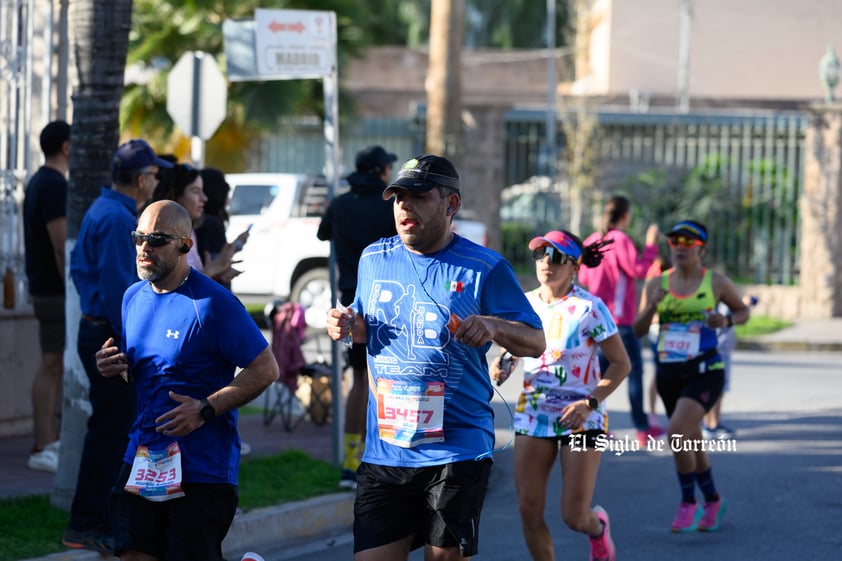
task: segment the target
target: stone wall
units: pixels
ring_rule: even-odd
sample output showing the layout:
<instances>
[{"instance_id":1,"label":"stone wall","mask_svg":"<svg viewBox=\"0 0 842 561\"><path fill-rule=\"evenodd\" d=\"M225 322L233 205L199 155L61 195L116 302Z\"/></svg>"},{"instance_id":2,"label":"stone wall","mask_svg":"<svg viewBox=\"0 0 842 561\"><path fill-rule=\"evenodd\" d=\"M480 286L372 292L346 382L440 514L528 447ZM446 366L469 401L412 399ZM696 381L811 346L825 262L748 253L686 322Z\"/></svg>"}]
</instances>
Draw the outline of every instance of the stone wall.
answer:
<instances>
[{"instance_id":1,"label":"stone wall","mask_svg":"<svg viewBox=\"0 0 842 561\"><path fill-rule=\"evenodd\" d=\"M504 186L503 169L504 160L502 156L504 146L503 127L504 107L492 105L470 105L463 108L462 148L460 157L459 170L463 185L462 194L464 207L475 213L464 217L480 220L486 224L488 235L488 246L499 251L502 244L500 237L500 213L501 193Z\"/></svg>"},{"instance_id":2,"label":"stone wall","mask_svg":"<svg viewBox=\"0 0 842 561\"><path fill-rule=\"evenodd\" d=\"M32 433L31 388L35 373L40 361L40 348L37 322L32 314L31 307L12 311L0 310L0 380L3 390L0 394L0 436L18 435Z\"/></svg>"},{"instance_id":3,"label":"stone wall","mask_svg":"<svg viewBox=\"0 0 842 561\"><path fill-rule=\"evenodd\" d=\"M804 178L799 206L801 220L800 301L799 317L819 319L842 316L842 213L842 119L842 103L810 107L809 114L809 123L805 141Z\"/></svg>"}]
</instances>

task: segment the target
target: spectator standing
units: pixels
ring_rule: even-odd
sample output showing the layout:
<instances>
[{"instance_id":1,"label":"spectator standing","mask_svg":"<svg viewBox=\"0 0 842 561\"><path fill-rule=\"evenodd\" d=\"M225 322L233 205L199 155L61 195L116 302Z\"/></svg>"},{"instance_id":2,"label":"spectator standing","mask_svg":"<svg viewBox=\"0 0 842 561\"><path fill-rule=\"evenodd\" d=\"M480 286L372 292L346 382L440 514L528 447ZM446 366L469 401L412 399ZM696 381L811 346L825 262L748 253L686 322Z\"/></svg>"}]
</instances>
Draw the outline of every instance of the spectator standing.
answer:
<instances>
[{"instance_id":1,"label":"spectator standing","mask_svg":"<svg viewBox=\"0 0 842 561\"><path fill-rule=\"evenodd\" d=\"M387 152L382 146L370 146L358 152L356 159L356 171L346 177L351 190L334 199L326 210L316 236L321 240L333 240L334 253L338 267L338 279L339 301L344 306L349 306L353 300L357 284L357 271L359 259L365 247L380 239L397 235L391 202L383 199L382 195L391 177L393 163L397 160L397 156ZM356 472L365 436L365 414L368 396L367 383L366 348L364 343L354 343L348 352L353 375L352 385L347 398L344 428L344 457L339 485L344 488L356 488Z\"/></svg>"},{"instance_id":2,"label":"spectator standing","mask_svg":"<svg viewBox=\"0 0 842 561\"><path fill-rule=\"evenodd\" d=\"M187 261L190 266L224 285L230 285L230 281L241 272L232 267L233 256L236 250L236 243L225 243L214 258L208 253L203 256L199 253L195 229L201 226L205 217L205 205L208 199L204 192L204 182L199 170L187 164L174 164L172 169L165 172L162 183L154 193L153 201L170 200L178 203L185 208L193 220L194 230L191 234L192 243L187 256ZM245 231L237 239L242 244L247 240L249 232Z\"/></svg>"},{"instance_id":3,"label":"spectator standing","mask_svg":"<svg viewBox=\"0 0 842 561\"><path fill-rule=\"evenodd\" d=\"M717 330L731 323L741 324L749 320L750 310L741 299L732 281L724 274L707 269L702 264L708 241L708 232L703 224L690 220L685 220L676 224L667 234L671 253L672 268L646 282L634 326L635 334L639 336L646 334L656 312L658 316L658 340L657 387L669 419L668 431L681 492L681 502L671 526L672 532L716 531L726 510L726 500L719 495L714 480L709 456L698 443L702 438L701 425L703 417L714 405L722 394L724 382L724 363L717 349ZM724 302L732 312L732 320L715 310L719 302ZM696 483L701 490L705 503L701 509L695 499Z\"/></svg>"},{"instance_id":4,"label":"spectator standing","mask_svg":"<svg viewBox=\"0 0 842 561\"><path fill-rule=\"evenodd\" d=\"M397 236L369 244L360 257L357 292L349 310L330 309L326 328L333 341L352 337L354 342L365 342L370 376L365 449L358 471L354 514L354 548L356 561L407 559L411 550L425 545L425 559L460 559L477 554L480 514L490 474L494 441L493 413L490 404L493 393L485 356L493 341L520 356L539 356L546 347L541 322L524 296L513 270L499 254L452 233L451 222L461 205L460 178L452 162L442 157L428 154L407 160L393 183L383 193L384 199L392 199Z\"/></svg>"},{"instance_id":5,"label":"spectator standing","mask_svg":"<svg viewBox=\"0 0 842 561\"><path fill-rule=\"evenodd\" d=\"M136 227L138 210L149 200L157 186L159 169L170 167L170 163L157 157L151 147L142 139L133 139L119 146L112 158L112 187L104 187L84 215L75 247L71 254L70 273L79 295L81 312L77 345L78 353L90 383L89 394L91 409L70 517L62 541L66 546L110 553L113 547L112 529L108 516L108 497L119 472L131 425L134 420L137 403L134 386L120 379L104 379L97 370L96 352L107 339L121 340L122 329L121 302L126 288L138 280L134 263L132 239L127 235Z\"/></svg>"},{"instance_id":6,"label":"spectator standing","mask_svg":"<svg viewBox=\"0 0 842 561\"><path fill-rule=\"evenodd\" d=\"M648 270L658 253L657 241L660 233L655 224L648 226L643 253L639 255L634 243L625 231L630 226L632 218L631 204L627 198L615 194L606 204L604 211L604 233L593 233L585 239L584 244L590 245L600 240L613 240L612 250L608 252L599 268L581 267L579 273L579 281L586 289L603 300L614 317L622 340L631 362L631 369L627 381L632 421L637 431L637 438L641 446L645 446L648 436L659 437L665 432L659 426L650 426L644 407L643 368L640 340L634 335L632 327L635 318L637 298L636 279L645 279ZM603 369L607 368L607 360L600 354Z\"/></svg>"},{"instance_id":7,"label":"spectator standing","mask_svg":"<svg viewBox=\"0 0 842 561\"><path fill-rule=\"evenodd\" d=\"M204 206L204 214L201 223L195 230L198 252L202 259L203 266L207 265L222 252L227 242L226 232L229 219L228 209L230 186L227 182L224 174L221 170L214 168L203 168L200 173L203 184L203 189L206 199ZM241 249L248 237L247 233L244 240L234 243L236 251ZM220 283L230 290L231 284L230 280Z\"/></svg>"},{"instance_id":8,"label":"spectator standing","mask_svg":"<svg viewBox=\"0 0 842 561\"><path fill-rule=\"evenodd\" d=\"M127 378L137 389L140 406L123 459L123 466L112 495L115 553L124 559L151 561L169 559L223 561L221 545L233 519L237 504L237 482L240 453L236 408L257 397L278 375L278 367L267 341L242 304L226 289L189 266L186 257L192 244L192 220L185 208L172 201L157 201L145 209L134 232L126 235L135 245L137 273L142 280L128 288L122 302L123 330L119 347L109 338L97 354L97 366L107 379ZM151 470L160 475L152 481L143 475ZM244 369L234 376L237 366Z\"/></svg>"},{"instance_id":9,"label":"spectator standing","mask_svg":"<svg viewBox=\"0 0 842 561\"><path fill-rule=\"evenodd\" d=\"M624 379L630 368L630 363L612 316L601 299L573 284L580 265L598 266L603 257L603 241L596 241L592 246L584 246L578 237L567 231L554 230L532 240L528 246L533 253L539 287L527 293L528 299L543 323L547 347L539 358L524 358L523 390L518 400L514 421L516 431L514 474L524 537L533 560L550 561L555 559L553 540L544 517L548 479L560 455L563 482L561 501L561 515L569 527L590 537L591 561L614 561L616 553L607 512L600 506L590 507L602 453L598 446L607 441L608 419L604 401ZM507 368L502 363L502 355L492 364L491 375L499 384L506 379L517 363L515 357ZM602 350L609 366L605 371L601 371L596 349Z\"/></svg>"},{"instance_id":10,"label":"spectator standing","mask_svg":"<svg viewBox=\"0 0 842 561\"><path fill-rule=\"evenodd\" d=\"M57 120L47 124L40 133L39 141L45 162L29 181L26 189L23 208L26 272L33 311L38 322L41 360L33 381L31 392L35 441L27 463L30 469L55 472L57 468L59 444L56 416L58 398L61 393L63 374L63 354L65 346L65 267L67 176L69 170L70 126L65 121Z\"/></svg>"}]
</instances>

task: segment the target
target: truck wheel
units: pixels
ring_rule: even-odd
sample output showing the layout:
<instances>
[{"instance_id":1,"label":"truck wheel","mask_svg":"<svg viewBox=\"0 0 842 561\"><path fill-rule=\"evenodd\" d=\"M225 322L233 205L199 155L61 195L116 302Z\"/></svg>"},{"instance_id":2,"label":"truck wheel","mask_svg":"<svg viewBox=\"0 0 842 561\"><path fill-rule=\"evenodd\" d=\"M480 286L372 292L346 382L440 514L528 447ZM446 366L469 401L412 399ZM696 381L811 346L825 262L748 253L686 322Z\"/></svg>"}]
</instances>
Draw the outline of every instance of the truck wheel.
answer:
<instances>
[{"instance_id":1,"label":"truck wheel","mask_svg":"<svg viewBox=\"0 0 842 561\"><path fill-rule=\"evenodd\" d=\"M291 301L302 305L305 309L305 318L308 326L318 328L326 327L326 315L331 306L331 294L329 273L327 268L315 268L306 272L297 279L292 289L290 297Z\"/></svg>"}]
</instances>

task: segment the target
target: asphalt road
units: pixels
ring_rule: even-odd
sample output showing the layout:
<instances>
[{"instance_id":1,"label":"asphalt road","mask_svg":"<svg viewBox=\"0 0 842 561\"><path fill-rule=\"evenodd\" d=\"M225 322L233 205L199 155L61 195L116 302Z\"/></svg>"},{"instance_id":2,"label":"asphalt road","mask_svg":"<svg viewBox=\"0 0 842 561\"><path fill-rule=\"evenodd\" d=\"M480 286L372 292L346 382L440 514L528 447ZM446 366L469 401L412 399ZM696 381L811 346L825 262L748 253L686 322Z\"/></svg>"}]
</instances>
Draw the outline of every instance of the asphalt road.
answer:
<instances>
[{"instance_id":1,"label":"asphalt road","mask_svg":"<svg viewBox=\"0 0 842 561\"><path fill-rule=\"evenodd\" d=\"M735 352L733 383L724 403L723 421L737 430L736 451L716 453L712 459L717 486L730 505L718 533L672 534L668 528L678 506L679 492L670 452L631 451L620 455L604 453L594 501L604 506L611 516L614 537L620 561L680 560L685 561L733 560L798 561L842 559L842 536L838 531L842 507L842 353ZM521 533L512 475L513 454L509 450L497 453L480 529L480 559L487 561L512 561L529 559ZM588 559L588 539L564 527L559 512L561 474L559 470L551 479L546 517L554 535L557 559ZM267 561L294 560L353 559L351 535L347 534L282 548L274 552L261 552ZM625 384L609 400L611 429L619 437L631 434ZM500 397L495 398L499 445L508 441L510 417ZM518 394L517 374L501 390L510 405ZM420 550L412 553L411 561L424 559ZM647 381L652 370L647 361Z\"/></svg>"}]
</instances>

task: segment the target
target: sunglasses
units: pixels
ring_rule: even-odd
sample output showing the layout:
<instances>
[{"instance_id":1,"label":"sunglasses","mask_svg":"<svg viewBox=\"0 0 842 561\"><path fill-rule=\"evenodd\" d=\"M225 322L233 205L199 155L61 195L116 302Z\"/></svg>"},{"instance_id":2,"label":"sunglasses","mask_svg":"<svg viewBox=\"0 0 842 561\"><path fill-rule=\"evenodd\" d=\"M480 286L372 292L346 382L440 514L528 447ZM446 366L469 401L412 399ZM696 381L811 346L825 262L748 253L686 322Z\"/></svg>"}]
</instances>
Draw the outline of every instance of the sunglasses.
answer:
<instances>
[{"instance_id":1,"label":"sunglasses","mask_svg":"<svg viewBox=\"0 0 842 561\"><path fill-rule=\"evenodd\" d=\"M533 260L538 261L543 260L544 256L549 256L550 263L558 265L563 265L569 262L575 262L575 259L551 246L545 246L532 251Z\"/></svg>"},{"instance_id":2,"label":"sunglasses","mask_svg":"<svg viewBox=\"0 0 842 561\"><path fill-rule=\"evenodd\" d=\"M669 246L677 248L678 247L682 247L689 248L697 246L702 246L705 244L701 241L696 239L681 236L668 237L668 242Z\"/></svg>"},{"instance_id":3,"label":"sunglasses","mask_svg":"<svg viewBox=\"0 0 842 561\"><path fill-rule=\"evenodd\" d=\"M139 246L146 242L150 247L157 248L165 246L172 241L181 239L183 237L161 233L142 234L136 231L131 231L131 238L135 245Z\"/></svg>"}]
</instances>

